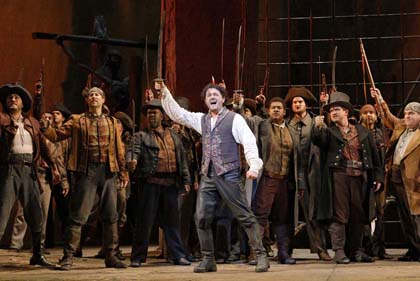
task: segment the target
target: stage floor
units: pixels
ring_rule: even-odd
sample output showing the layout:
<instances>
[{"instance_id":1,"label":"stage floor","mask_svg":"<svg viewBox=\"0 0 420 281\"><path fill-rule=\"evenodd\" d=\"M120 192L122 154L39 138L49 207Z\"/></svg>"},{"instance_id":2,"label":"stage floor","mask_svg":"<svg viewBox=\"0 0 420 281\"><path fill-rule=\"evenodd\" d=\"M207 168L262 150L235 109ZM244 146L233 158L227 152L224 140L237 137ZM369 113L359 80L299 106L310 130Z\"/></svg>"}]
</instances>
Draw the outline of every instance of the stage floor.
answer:
<instances>
[{"instance_id":1,"label":"stage floor","mask_svg":"<svg viewBox=\"0 0 420 281\"><path fill-rule=\"evenodd\" d=\"M192 272L194 266L175 266L167 263L161 259L151 258L141 268L115 269L106 269L102 260L91 258L99 251L97 246L84 249L85 258L75 258L73 270L67 272L30 266L29 261L31 254L27 251L18 253L7 250L0 250L0 280L147 280L190 281L194 280L229 281L241 281L252 280L257 281L274 280L278 281L287 280L299 281L300 280L321 281L374 280L407 280L411 281L420 280L420 262L399 262L395 259L406 251L403 249L389 249L389 253L395 256L394 260L380 261L370 264L363 264L337 265L331 262L319 262L316 255L309 254L309 250L301 249L295 250L294 256L297 260L297 264L292 266L278 265L276 261L271 261L271 267L269 273L254 273L254 267L244 264L228 264L218 265L218 273L196 274ZM52 253L47 256L50 262L57 262L63 253L61 248L47 249ZM125 255L130 251L130 247L122 247ZM125 262L129 263L128 257Z\"/></svg>"}]
</instances>

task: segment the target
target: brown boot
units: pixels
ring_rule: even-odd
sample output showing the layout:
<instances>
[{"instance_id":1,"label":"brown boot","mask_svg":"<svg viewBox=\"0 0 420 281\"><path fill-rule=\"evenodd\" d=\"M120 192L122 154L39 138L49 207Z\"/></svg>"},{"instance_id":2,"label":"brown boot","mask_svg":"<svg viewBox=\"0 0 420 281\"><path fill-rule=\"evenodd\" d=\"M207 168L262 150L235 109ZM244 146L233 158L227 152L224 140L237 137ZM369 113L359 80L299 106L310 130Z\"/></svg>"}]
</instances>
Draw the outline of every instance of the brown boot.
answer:
<instances>
[{"instance_id":1,"label":"brown boot","mask_svg":"<svg viewBox=\"0 0 420 281\"><path fill-rule=\"evenodd\" d=\"M319 252L318 253L319 259L323 261L332 261L332 259L327 250L323 250Z\"/></svg>"}]
</instances>

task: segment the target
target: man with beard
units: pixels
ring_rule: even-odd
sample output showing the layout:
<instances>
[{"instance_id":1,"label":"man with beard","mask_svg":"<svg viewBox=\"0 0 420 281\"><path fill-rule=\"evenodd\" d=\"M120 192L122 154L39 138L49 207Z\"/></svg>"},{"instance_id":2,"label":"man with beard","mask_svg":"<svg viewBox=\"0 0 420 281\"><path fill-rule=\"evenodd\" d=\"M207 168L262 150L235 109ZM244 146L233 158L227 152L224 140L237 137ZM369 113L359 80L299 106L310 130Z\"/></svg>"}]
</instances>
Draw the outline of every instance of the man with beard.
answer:
<instances>
[{"instance_id":1,"label":"man with beard","mask_svg":"<svg viewBox=\"0 0 420 281\"><path fill-rule=\"evenodd\" d=\"M99 194L100 202L100 214L104 232L104 244L106 248L105 267L122 268L128 267L115 256L118 240L118 229L117 222L118 216L116 208L117 204L117 188L126 188L128 181L128 174L125 168L125 149L121 138L122 128L120 121L113 117L109 116L104 112L105 94L101 89L94 87L84 93L85 101L88 106L88 112L78 115L73 115L59 128L53 128L48 124L44 124L45 136L55 142L71 137L71 150L67 167L69 171L73 172L75 178L74 185L70 198L70 215L64 238L64 255L60 262L61 270L70 270L73 264L73 256L80 242L82 227L86 222L94 204L96 195Z\"/></svg>"},{"instance_id":2,"label":"man with beard","mask_svg":"<svg viewBox=\"0 0 420 281\"><path fill-rule=\"evenodd\" d=\"M395 190L398 203L398 207L402 229L405 237L409 244L409 248L405 255L397 259L400 261L420 261L420 128L420 102L412 102L406 105L404 109L404 118L400 119L393 115L381 95L379 89L371 89L372 95L378 95L384 114L384 122L389 128L393 129L393 133L390 139L390 147L388 154L390 160L387 164L387 182L391 182Z\"/></svg>"},{"instance_id":3,"label":"man with beard","mask_svg":"<svg viewBox=\"0 0 420 281\"><path fill-rule=\"evenodd\" d=\"M148 126L147 130L136 133L133 138L134 146L128 146L126 156L129 169L134 175L136 184L138 205L131 257L131 267L139 267L146 261L148 250L149 240L155 217L158 216L158 221L163 230L170 254L176 265L191 265L187 258L179 233L178 185L180 181L185 191L189 193L191 182L182 142L178 135L170 129L162 127L163 111L160 100L154 99L142 107L142 111L146 116Z\"/></svg>"},{"instance_id":4,"label":"man with beard","mask_svg":"<svg viewBox=\"0 0 420 281\"><path fill-rule=\"evenodd\" d=\"M165 112L176 122L194 129L202 135L203 154L201 169L201 181L198 193L196 212L196 221L203 259L199 265L194 268L194 272L199 273L217 271L214 253L213 237L211 227L217 208L222 200L227 205L234 215L245 229L252 249L257 252L257 259L256 272L268 272L269 265L265 248L263 246L258 223L247 202L242 185L238 144L242 144L247 162L250 167L246 174L247 178L256 179L262 166L262 162L258 155L255 137L242 116L228 110L224 105L226 97L226 91L223 87L211 83L203 88L202 97L209 110L208 114L189 112L178 105L163 82L154 86L162 89L162 102Z\"/></svg>"},{"instance_id":5,"label":"man with beard","mask_svg":"<svg viewBox=\"0 0 420 281\"><path fill-rule=\"evenodd\" d=\"M285 99L286 104L292 111L292 117L287 120L286 123L293 139L293 143L300 159L297 164L300 171L297 176L297 181L299 193L299 203L306 225L311 251L313 253L317 253L320 259L326 261L332 260L326 249L324 231L321 224L316 218L316 210L317 206L316 199L316 195L321 185L321 178L320 169L322 162L319 148L311 143L312 135L312 129L315 121L307 109L307 105L315 104L317 100L307 88L301 87L291 87Z\"/></svg>"},{"instance_id":6,"label":"man with beard","mask_svg":"<svg viewBox=\"0 0 420 281\"><path fill-rule=\"evenodd\" d=\"M349 117L353 109L349 97L345 93L335 92L332 96L328 105L324 106L324 110L330 113L330 118L334 125L327 128L324 122L324 116L315 116L315 124L312 134L312 142L321 148L326 154L326 162L323 174L323 181L318 200L318 218L332 221L329 228L331 237L332 247L335 253L334 259L336 263L347 265L350 261L344 252L346 240L346 226L348 227L350 256L351 260L358 262L373 262L372 258L365 254L361 249L362 238L364 225L370 220L369 212L364 208L369 199L371 190L377 192L381 187L383 180L383 172L372 134L365 128L358 124L350 124Z\"/></svg>"},{"instance_id":7,"label":"man with beard","mask_svg":"<svg viewBox=\"0 0 420 281\"><path fill-rule=\"evenodd\" d=\"M18 85L11 84L7 84L0 87L0 100L6 113L0 113L0 225L0 239L2 238L9 218L11 210L17 199L19 200L23 209L25 218L30 228L32 236L33 254L30 260L30 265L53 266L45 258L42 253L41 246L41 235L43 215L40 194L42 191L38 178L38 169L42 156L52 169L52 175L55 182L59 180L59 175L37 120L26 114L30 111L32 104L32 97L26 89Z\"/></svg>"},{"instance_id":8,"label":"man with beard","mask_svg":"<svg viewBox=\"0 0 420 281\"><path fill-rule=\"evenodd\" d=\"M381 189L380 191L375 193L375 215L376 219L375 224L375 229L372 238L371 229L371 225L370 223L365 226L365 232L366 242L364 246L365 249L368 253L381 259L388 259L393 258L387 254L385 248L385 234L383 225L385 204L386 202L386 189ZM369 104L365 104L360 110L360 124L369 130L372 134L380 159L381 169L385 170L385 152L384 135L382 130L377 125L379 121L375 107Z\"/></svg>"}]
</instances>

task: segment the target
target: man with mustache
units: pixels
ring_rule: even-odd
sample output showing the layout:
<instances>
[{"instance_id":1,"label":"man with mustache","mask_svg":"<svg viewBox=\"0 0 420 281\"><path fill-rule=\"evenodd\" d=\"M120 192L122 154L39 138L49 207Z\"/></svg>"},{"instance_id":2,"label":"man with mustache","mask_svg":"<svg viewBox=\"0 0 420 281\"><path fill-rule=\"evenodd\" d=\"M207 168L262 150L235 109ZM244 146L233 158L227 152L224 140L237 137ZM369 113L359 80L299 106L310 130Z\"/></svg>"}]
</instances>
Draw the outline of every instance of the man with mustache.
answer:
<instances>
[{"instance_id":1,"label":"man with mustache","mask_svg":"<svg viewBox=\"0 0 420 281\"><path fill-rule=\"evenodd\" d=\"M349 123L349 117L353 109L349 96L341 92L335 92L331 96L329 105L324 106L324 110L330 113L330 118L333 126L326 128L323 115L315 117L315 125L312 132L312 142L320 147L326 154L326 162L323 174L323 184L318 198L318 217L331 222L329 228L333 249L335 253L334 259L336 263L347 264L351 261L345 254L346 231L348 227L350 256L351 260L356 262L373 262L373 259L362 251L362 238L364 225L370 220L369 211L364 209L372 191L378 192L383 182L383 172L372 134L365 128L358 124Z\"/></svg>"},{"instance_id":2,"label":"man with mustache","mask_svg":"<svg viewBox=\"0 0 420 281\"><path fill-rule=\"evenodd\" d=\"M42 253L41 246L41 235L43 216L40 193L43 191L39 181L38 168L41 163L41 156L48 164L52 169L53 182L59 181L59 174L47 145L45 139L40 130L40 126L37 120L27 114L32 107L32 98L28 91L20 85L7 84L0 87L0 100L6 113L0 113L0 226L0 239L2 238L9 218L11 210L17 199L19 200L23 209L25 219L31 231L32 236L33 254L30 260L30 265L50 266L54 266L46 260Z\"/></svg>"},{"instance_id":3,"label":"man with mustache","mask_svg":"<svg viewBox=\"0 0 420 281\"><path fill-rule=\"evenodd\" d=\"M130 144L127 148L126 158L129 170L133 172L134 184L132 188L136 189L138 206L131 257L131 267L139 267L146 261L148 250L149 239L155 218L157 216L159 224L162 227L171 257L176 265L191 265L186 258L186 253L180 237L179 224L178 194L180 185L185 192L189 192L191 183L190 176L182 141L178 135L170 129L162 127L163 111L160 100L154 99L142 107L142 111L147 120L147 130L136 133L133 139L135 148Z\"/></svg>"},{"instance_id":4,"label":"man with mustache","mask_svg":"<svg viewBox=\"0 0 420 281\"><path fill-rule=\"evenodd\" d=\"M202 98L209 110L207 114L189 112L178 105L163 82L154 86L162 89L162 105L169 117L176 122L194 129L202 135L202 151L201 180L198 194L196 212L196 221L203 259L199 265L194 268L194 272L199 273L217 271L214 253L213 237L211 226L218 206L221 200L226 204L245 229L251 248L257 252L256 272L268 272L269 265L265 248L263 246L258 223L248 204L242 185L238 144L242 144L247 162L250 167L246 174L247 178L256 179L262 166L262 161L259 157L255 137L242 116L228 110L224 105L226 98L226 91L223 87L211 83L205 86L202 92Z\"/></svg>"}]
</instances>

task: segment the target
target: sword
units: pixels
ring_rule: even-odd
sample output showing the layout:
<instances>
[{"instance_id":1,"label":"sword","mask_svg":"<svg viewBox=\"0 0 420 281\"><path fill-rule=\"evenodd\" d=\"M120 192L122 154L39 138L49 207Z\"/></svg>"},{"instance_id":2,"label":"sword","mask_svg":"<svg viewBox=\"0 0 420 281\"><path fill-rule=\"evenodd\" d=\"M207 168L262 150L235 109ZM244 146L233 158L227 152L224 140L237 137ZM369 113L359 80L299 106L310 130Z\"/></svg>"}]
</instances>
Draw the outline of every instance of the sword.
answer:
<instances>
[{"instance_id":1,"label":"sword","mask_svg":"<svg viewBox=\"0 0 420 281\"><path fill-rule=\"evenodd\" d=\"M332 78L332 84L331 93L335 92L337 91L336 84L336 59L337 51L338 47L336 46L335 46L332 59L332 74L331 72Z\"/></svg>"},{"instance_id":2,"label":"sword","mask_svg":"<svg viewBox=\"0 0 420 281\"><path fill-rule=\"evenodd\" d=\"M221 78L223 82L224 76L223 78L224 74L224 40L225 24L225 18L223 18L222 25L222 30L221 47Z\"/></svg>"},{"instance_id":3,"label":"sword","mask_svg":"<svg viewBox=\"0 0 420 281\"><path fill-rule=\"evenodd\" d=\"M155 84L159 84L164 81L162 73L163 50L163 36L165 21L166 12L164 10L162 13L160 24L159 36L158 49L157 69L157 77L153 80L154 82L155 88L159 94L161 89L160 88L160 84L157 88Z\"/></svg>"},{"instance_id":4,"label":"sword","mask_svg":"<svg viewBox=\"0 0 420 281\"><path fill-rule=\"evenodd\" d=\"M134 140L135 128L136 120L135 116L136 118L135 105L135 101L136 100L132 99L132 117L133 121L132 136L131 142L132 148L131 146L132 150L132 155L131 153L132 158L131 160L135 159L134 158Z\"/></svg>"},{"instance_id":5,"label":"sword","mask_svg":"<svg viewBox=\"0 0 420 281\"><path fill-rule=\"evenodd\" d=\"M240 62L241 44L241 36L242 26L240 26L239 29L238 36L238 40L236 54L236 73L235 86L236 90L240 90Z\"/></svg>"}]
</instances>

